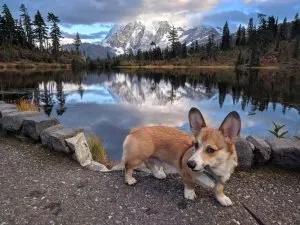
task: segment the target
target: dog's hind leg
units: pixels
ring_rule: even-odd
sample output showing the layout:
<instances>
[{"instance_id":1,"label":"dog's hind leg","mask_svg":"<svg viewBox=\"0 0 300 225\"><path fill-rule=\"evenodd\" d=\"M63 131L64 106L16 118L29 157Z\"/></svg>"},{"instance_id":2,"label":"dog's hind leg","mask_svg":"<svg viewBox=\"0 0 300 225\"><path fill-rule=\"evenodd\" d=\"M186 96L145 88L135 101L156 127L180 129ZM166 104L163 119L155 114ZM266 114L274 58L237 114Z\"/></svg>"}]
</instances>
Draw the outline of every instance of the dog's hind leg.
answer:
<instances>
[{"instance_id":1,"label":"dog's hind leg","mask_svg":"<svg viewBox=\"0 0 300 225\"><path fill-rule=\"evenodd\" d=\"M150 171L151 171L154 176L155 177L159 179L165 179L166 177L166 175L164 171L163 165L161 161L155 158L151 158L153 157L150 158L145 161L145 164Z\"/></svg>"}]
</instances>

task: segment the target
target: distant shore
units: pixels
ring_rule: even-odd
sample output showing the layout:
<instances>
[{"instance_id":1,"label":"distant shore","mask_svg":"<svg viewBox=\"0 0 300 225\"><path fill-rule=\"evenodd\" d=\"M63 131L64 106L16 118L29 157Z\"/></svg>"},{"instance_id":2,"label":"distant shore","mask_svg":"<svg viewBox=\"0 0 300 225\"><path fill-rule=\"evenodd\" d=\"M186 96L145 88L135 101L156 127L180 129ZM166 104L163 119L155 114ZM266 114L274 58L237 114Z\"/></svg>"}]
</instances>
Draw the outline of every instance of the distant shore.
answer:
<instances>
[{"instance_id":1,"label":"distant shore","mask_svg":"<svg viewBox=\"0 0 300 225\"><path fill-rule=\"evenodd\" d=\"M127 69L171 69L183 69L187 68L198 69L235 69L236 67L232 65L186 65L188 66L182 65L124 65L116 67L122 69L122 68ZM252 67L242 66L244 67L239 67L239 69L254 69L273 70L278 70L282 68L279 66L266 66Z\"/></svg>"},{"instance_id":2,"label":"distant shore","mask_svg":"<svg viewBox=\"0 0 300 225\"><path fill-rule=\"evenodd\" d=\"M51 70L62 69L67 70L71 69L71 64L52 63L40 62L42 63L30 62L10 62L8 63L4 62L0 62L0 71L4 71L23 70Z\"/></svg>"}]
</instances>

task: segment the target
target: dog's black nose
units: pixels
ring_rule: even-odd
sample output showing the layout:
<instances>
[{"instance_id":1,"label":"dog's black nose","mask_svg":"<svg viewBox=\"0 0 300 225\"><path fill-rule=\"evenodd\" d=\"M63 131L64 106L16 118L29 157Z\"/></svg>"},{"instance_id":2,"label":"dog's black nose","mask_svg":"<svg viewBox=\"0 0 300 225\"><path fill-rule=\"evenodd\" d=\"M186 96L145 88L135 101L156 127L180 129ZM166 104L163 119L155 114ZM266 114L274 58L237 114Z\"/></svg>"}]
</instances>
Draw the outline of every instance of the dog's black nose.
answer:
<instances>
[{"instance_id":1,"label":"dog's black nose","mask_svg":"<svg viewBox=\"0 0 300 225\"><path fill-rule=\"evenodd\" d=\"M192 160L193 161L188 161L187 164L189 168L194 169L196 166L196 162Z\"/></svg>"}]
</instances>

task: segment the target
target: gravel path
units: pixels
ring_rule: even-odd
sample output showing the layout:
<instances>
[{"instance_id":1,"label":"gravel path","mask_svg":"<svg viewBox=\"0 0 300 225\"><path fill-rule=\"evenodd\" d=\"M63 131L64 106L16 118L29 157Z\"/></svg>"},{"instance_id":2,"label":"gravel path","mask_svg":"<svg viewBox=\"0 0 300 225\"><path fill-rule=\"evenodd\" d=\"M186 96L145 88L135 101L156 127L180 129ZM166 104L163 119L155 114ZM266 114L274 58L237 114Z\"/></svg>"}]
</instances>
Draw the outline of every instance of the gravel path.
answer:
<instances>
[{"instance_id":1,"label":"gravel path","mask_svg":"<svg viewBox=\"0 0 300 225\"><path fill-rule=\"evenodd\" d=\"M133 187L129 187L124 184L121 172L106 174L89 171L82 168L68 157L64 155L50 152L37 145L21 142L11 138L0 136L0 225L15 224L81 224L182 224L252 224L259 224L253 217L259 218L263 224L300 224L300 173L295 171L285 171L266 168L250 172L237 171L227 185L226 192L235 203L233 207L225 208L219 205L215 200L210 190L200 188L196 191L198 198L194 202L183 200L183 184L177 176L173 176L161 181L141 173L137 173L138 184ZM253 213L254 217L246 210L243 204Z\"/></svg>"}]
</instances>

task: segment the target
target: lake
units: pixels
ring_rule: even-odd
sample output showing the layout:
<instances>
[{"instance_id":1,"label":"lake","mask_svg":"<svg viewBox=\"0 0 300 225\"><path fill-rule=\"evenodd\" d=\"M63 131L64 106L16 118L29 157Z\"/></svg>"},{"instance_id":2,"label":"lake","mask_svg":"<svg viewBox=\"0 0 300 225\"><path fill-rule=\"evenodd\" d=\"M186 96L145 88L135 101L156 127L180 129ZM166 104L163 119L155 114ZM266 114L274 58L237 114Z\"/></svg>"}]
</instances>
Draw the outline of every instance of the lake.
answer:
<instances>
[{"instance_id":1,"label":"lake","mask_svg":"<svg viewBox=\"0 0 300 225\"><path fill-rule=\"evenodd\" d=\"M177 127L185 131L189 132L187 116L190 107L198 107L209 125L218 127L227 114L234 110L238 112L242 119L242 128L241 135L246 136L252 134L264 138L273 136L267 131L273 128L272 121L287 125L283 128L289 131L288 136L300 135L300 72L284 71L259 71L197 70L182 69L174 70L124 70L112 72L73 72L67 71L45 72L0 72L0 99L9 102L14 102L19 99L23 98L31 100L40 106L42 112L50 116L55 117L67 127L80 127L96 133L102 140L111 158L116 160L121 158L122 152L122 143L129 130L136 126L155 125L162 124Z\"/></svg>"}]
</instances>

